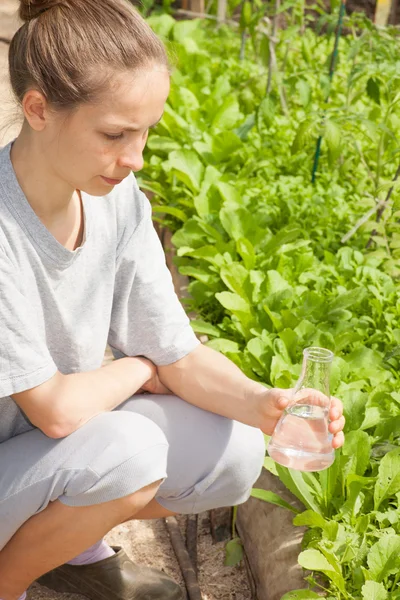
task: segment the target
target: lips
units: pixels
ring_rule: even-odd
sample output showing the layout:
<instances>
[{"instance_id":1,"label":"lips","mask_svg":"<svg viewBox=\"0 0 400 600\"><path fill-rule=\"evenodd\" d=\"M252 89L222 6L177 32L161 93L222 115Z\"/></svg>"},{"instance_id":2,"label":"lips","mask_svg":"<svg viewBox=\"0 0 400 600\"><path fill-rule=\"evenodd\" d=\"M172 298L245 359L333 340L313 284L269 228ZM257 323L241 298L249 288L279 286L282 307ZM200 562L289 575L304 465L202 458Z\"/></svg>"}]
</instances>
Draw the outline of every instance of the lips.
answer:
<instances>
[{"instance_id":1,"label":"lips","mask_svg":"<svg viewBox=\"0 0 400 600\"><path fill-rule=\"evenodd\" d=\"M113 186L117 185L123 181L123 179L113 179L102 176L101 177L108 185L112 185Z\"/></svg>"}]
</instances>

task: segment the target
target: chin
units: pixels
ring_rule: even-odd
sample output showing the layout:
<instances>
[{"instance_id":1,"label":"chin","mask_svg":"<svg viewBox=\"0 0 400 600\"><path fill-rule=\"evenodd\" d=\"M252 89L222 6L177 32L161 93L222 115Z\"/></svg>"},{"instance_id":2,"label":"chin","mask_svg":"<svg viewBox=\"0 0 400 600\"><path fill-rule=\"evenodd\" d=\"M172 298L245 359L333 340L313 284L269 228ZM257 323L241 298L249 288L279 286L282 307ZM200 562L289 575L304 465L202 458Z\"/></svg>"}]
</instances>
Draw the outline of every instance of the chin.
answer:
<instances>
[{"instance_id":1,"label":"chin","mask_svg":"<svg viewBox=\"0 0 400 600\"><path fill-rule=\"evenodd\" d=\"M82 192L92 196L102 197L110 193L113 189L113 187L109 186L101 182L90 182L85 184L80 187L76 187Z\"/></svg>"}]
</instances>

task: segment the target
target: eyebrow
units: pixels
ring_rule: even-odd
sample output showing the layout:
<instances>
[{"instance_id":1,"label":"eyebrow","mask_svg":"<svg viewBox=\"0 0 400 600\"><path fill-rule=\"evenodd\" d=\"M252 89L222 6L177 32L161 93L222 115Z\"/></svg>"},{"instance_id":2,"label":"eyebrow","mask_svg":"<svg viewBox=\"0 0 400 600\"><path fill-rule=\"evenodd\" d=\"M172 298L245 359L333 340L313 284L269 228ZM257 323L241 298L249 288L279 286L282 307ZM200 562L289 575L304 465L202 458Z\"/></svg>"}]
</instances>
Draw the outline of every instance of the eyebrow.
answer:
<instances>
[{"instance_id":1,"label":"eyebrow","mask_svg":"<svg viewBox=\"0 0 400 600\"><path fill-rule=\"evenodd\" d=\"M136 132L140 130L139 128L129 127L124 126L124 125L117 124L113 125L117 128L122 129L125 131L134 132ZM159 119L158 120L158 121L153 124L148 127L150 128L154 128L162 119L164 115L164 111L163 113Z\"/></svg>"}]
</instances>

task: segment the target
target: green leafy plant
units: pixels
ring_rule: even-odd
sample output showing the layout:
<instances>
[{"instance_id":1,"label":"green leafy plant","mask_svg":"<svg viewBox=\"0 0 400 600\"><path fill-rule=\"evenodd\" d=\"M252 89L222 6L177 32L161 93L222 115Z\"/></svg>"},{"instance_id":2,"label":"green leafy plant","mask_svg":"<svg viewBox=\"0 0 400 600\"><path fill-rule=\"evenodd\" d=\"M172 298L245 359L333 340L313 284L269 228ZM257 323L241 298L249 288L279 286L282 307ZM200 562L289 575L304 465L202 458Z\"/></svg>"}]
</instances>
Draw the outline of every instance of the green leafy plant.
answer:
<instances>
[{"instance_id":1,"label":"green leafy plant","mask_svg":"<svg viewBox=\"0 0 400 600\"><path fill-rule=\"evenodd\" d=\"M377 30L358 14L344 21L349 34L340 39L338 68L332 83L327 76L333 36L332 17L320 11L319 26L328 28L323 36L317 27L305 28L305 8L294 3L281 5L288 25L275 44L277 83L266 97L268 62L260 57L263 46L262 17L250 33L250 16L242 25L250 35L257 60L248 53L238 60L242 40L238 29L214 26L199 20L175 22L169 15L151 16L149 22L165 39L177 61L171 93L162 122L149 140L144 173L138 180L142 188L152 192L154 218L173 230L179 270L190 278L187 306L198 314L192 329L208 336L210 346L224 353L251 378L266 386L291 387L299 375L302 348L314 344L335 351L331 392L343 401L346 420L346 442L329 471L307 475L272 464L268 456L265 465L301 501L305 510L294 517L294 524L308 527L298 562L313 574L307 578L311 588L320 587L328 599L399 599L400 479L400 287L400 204L396 176L399 154L397 134L400 115L398 65L400 50L393 30ZM319 174L313 186L310 181L316 139L323 134ZM264 490L253 490L253 496L289 509L283 499ZM228 549L229 564L241 558L241 544L236 538ZM294 590L281 599L317 597L312 590ZM378 223L374 217L383 205L385 209Z\"/></svg>"}]
</instances>

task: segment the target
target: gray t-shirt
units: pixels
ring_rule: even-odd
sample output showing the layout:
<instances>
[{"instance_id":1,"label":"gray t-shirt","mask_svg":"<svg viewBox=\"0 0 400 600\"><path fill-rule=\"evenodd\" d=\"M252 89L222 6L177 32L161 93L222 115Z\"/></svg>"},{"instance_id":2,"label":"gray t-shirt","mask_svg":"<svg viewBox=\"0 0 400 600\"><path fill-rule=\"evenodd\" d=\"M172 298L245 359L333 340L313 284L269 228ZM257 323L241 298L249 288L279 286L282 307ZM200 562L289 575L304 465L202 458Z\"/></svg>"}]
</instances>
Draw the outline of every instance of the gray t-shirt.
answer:
<instances>
[{"instance_id":1,"label":"gray t-shirt","mask_svg":"<svg viewBox=\"0 0 400 600\"><path fill-rule=\"evenodd\" d=\"M82 192L85 228L83 244L74 251L68 250L57 241L40 220L29 204L18 183L10 158L11 144L0 150L0 443L31 428L29 421L9 395L40 385L52 377L57 370L65 374L94 370L101 366L108 341L116 356L145 356L157 365L170 364L185 356L199 344L183 308L175 293L170 273L165 263L164 253L151 219L151 204L139 189L135 177L131 175L104 197L94 197Z\"/></svg>"}]
</instances>

